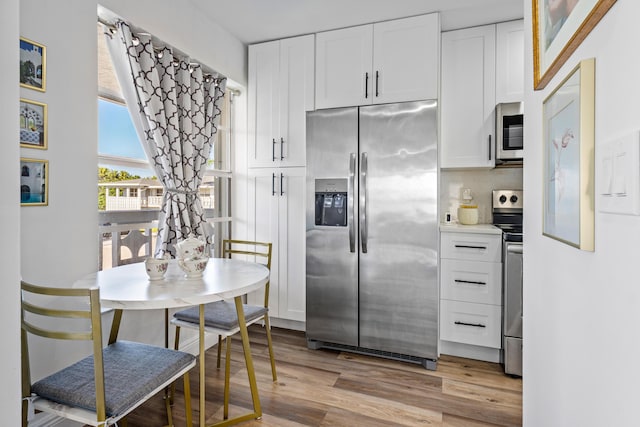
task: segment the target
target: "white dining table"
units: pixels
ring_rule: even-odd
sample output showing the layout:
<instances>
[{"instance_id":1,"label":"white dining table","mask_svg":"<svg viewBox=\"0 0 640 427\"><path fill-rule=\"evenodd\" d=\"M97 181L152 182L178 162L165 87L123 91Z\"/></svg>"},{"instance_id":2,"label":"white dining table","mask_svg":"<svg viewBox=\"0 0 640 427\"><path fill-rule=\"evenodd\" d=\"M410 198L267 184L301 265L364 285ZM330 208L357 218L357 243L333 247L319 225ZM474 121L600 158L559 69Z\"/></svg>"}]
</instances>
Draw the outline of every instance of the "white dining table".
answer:
<instances>
[{"instance_id":1,"label":"white dining table","mask_svg":"<svg viewBox=\"0 0 640 427\"><path fill-rule=\"evenodd\" d=\"M161 280L150 280L147 275L144 263L137 263L120 266L90 274L77 281L74 287L100 287L101 307L115 309L109 342L114 342L117 338L123 310L142 310L180 308L196 305L200 306L199 344L200 426L205 426L205 371L204 304L225 299L234 299L238 316L245 360L253 403L253 412L213 424L211 426L222 426L231 425L262 416L246 325L242 305L242 296L264 286L269 279L269 271L267 267L258 263L232 259L218 258L210 258L201 278L187 278L175 260L170 260L166 275ZM165 345L168 345L168 318L165 317Z\"/></svg>"}]
</instances>

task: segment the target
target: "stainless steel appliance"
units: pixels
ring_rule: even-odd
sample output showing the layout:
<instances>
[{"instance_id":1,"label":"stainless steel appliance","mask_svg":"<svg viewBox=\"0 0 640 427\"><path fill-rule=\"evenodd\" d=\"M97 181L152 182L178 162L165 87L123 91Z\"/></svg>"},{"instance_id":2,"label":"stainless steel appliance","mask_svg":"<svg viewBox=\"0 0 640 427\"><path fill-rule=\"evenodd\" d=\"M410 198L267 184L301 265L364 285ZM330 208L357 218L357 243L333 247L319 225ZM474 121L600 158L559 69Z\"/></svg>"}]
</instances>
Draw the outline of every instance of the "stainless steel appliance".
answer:
<instances>
[{"instance_id":1,"label":"stainless steel appliance","mask_svg":"<svg viewBox=\"0 0 640 427\"><path fill-rule=\"evenodd\" d=\"M496 106L496 158L499 164L507 162L511 163L522 162L523 158L524 139L523 136L523 124L524 118L522 101L512 103L501 103Z\"/></svg>"},{"instance_id":2,"label":"stainless steel appliance","mask_svg":"<svg viewBox=\"0 0 640 427\"><path fill-rule=\"evenodd\" d=\"M437 104L435 100L382 105L321 110L307 113L306 309L306 331L309 348L329 347L420 363L429 370L436 368L438 333L438 295L437 272L438 246L437 183Z\"/></svg>"},{"instance_id":3,"label":"stainless steel appliance","mask_svg":"<svg viewBox=\"0 0 640 427\"><path fill-rule=\"evenodd\" d=\"M522 337L523 305L522 301L523 291L522 287L523 267L523 233L522 229L523 207L522 190L493 190L493 223L503 230L503 341L502 360L506 374L522 376Z\"/></svg>"}]
</instances>

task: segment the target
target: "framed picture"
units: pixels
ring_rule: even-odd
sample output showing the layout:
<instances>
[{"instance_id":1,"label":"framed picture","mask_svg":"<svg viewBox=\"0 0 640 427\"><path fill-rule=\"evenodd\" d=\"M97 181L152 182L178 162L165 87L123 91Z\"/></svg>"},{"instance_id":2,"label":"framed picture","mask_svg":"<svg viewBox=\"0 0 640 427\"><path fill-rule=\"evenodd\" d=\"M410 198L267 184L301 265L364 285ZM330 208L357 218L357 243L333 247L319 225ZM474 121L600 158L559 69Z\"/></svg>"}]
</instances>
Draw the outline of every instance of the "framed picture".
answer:
<instances>
[{"instance_id":1,"label":"framed picture","mask_svg":"<svg viewBox=\"0 0 640 427\"><path fill-rule=\"evenodd\" d=\"M594 134L595 108L594 103L595 81L595 59L588 59L581 62L545 100L543 108L544 162L543 186L544 190L543 234L580 249L590 251L594 251Z\"/></svg>"},{"instance_id":2,"label":"framed picture","mask_svg":"<svg viewBox=\"0 0 640 427\"><path fill-rule=\"evenodd\" d=\"M45 46L30 40L20 37L20 86L27 88L45 92L46 88L46 50Z\"/></svg>"},{"instance_id":3,"label":"framed picture","mask_svg":"<svg viewBox=\"0 0 640 427\"><path fill-rule=\"evenodd\" d=\"M533 38L534 90L543 89L586 37L617 0L533 0L532 5Z\"/></svg>"},{"instance_id":4,"label":"framed picture","mask_svg":"<svg viewBox=\"0 0 640 427\"><path fill-rule=\"evenodd\" d=\"M28 148L47 149L47 104L20 98L20 146Z\"/></svg>"},{"instance_id":5,"label":"framed picture","mask_svg":"<svg viewBox=\"0 0 640 427\"><path fill-rule=\"evenodd\" d=\"M47 160L24 158L20 158L20 197L22 206L44 206L48 205L48 185L49 163Z\"/></svg>"}]
</instances>

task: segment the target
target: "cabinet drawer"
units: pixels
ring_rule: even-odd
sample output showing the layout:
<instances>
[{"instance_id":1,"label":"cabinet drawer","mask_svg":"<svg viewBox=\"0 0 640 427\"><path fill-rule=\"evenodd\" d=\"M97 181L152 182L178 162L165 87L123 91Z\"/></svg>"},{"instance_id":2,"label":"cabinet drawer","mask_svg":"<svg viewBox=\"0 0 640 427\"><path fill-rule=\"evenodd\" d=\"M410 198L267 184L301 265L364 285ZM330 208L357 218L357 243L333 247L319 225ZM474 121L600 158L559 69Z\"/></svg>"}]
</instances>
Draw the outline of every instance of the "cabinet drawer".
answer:
<instances>
[{"instance_id":1,"label":"cabinet drawer","mask_svg":"<svg viewBox=\"0 0 640 427\"><path fill-rule=\"evenodd\" d=\"M468 302L501 305L501 284L502 274L501 263L489 263L485 262L444 259L441 262L441 298L444 299Z\"/></svg>"},{"instance_id":2,"label":"cabinet drawer","mask_svg":"<svg viewBox=\"0 0 640 427\"><path fill-rule=\"evenodd\" d=\"M501 348L501 307L497 305L488 305L446 300L441 300L440 323L440 339L443 340L467 344L496 348Z\"/></svg>"},{"instance_id":3,"label":"cabinet drawer","mask_svg":"<svg viewBox=\"0 0 640 427\"><path fill-rule=\"evenodd\" d=\"M501 262L501 235L469 233L446 232L441 234L441 258L488 262Z\"/></svg>"}]
</instances>

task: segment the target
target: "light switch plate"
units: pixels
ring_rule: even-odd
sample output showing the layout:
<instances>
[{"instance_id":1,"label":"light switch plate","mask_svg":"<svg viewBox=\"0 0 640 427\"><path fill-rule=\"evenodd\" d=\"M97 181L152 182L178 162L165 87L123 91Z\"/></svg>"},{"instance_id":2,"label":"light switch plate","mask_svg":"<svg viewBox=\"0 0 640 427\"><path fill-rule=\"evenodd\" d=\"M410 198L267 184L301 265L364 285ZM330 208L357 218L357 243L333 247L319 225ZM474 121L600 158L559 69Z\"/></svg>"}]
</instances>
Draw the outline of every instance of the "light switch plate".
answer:
<instances>
[{"instance_id":1,"label":"light switch plate","mask_svg":"<svg viewBox=\"0 0 640 427\"><path fill-rule=\"evenodd\" d=\"M598 204L600 212L633 215L640 215L640 131L634 132L604 144L599 150L598 160L597 164L599 171L596 175L598 179Z\"/></svg>"}]
</instances>

